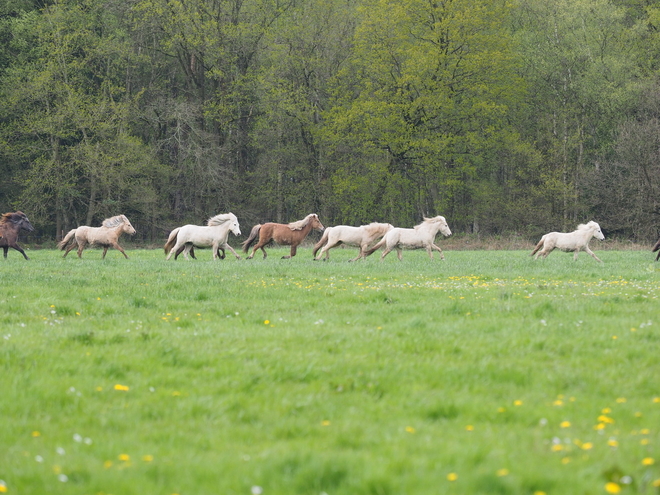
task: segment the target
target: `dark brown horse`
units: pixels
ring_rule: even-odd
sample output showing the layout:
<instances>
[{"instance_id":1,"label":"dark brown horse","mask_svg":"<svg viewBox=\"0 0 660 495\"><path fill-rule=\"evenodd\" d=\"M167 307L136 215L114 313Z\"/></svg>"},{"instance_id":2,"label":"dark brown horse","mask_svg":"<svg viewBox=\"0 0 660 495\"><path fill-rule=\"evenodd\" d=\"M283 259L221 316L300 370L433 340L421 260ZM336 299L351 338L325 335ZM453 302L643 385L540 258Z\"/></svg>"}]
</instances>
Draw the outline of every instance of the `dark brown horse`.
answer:
<instances>
[{"instance_id":1,"label":"dark brown horse","mask_svg":"<svg viewBox=\"0 0 660 495\"><path fill-rule=\"evenodd\" d=\"M651 252L655 252L660 250L660 238L653 247ZM655 261L659 261L657 260L660 259L660 253L659 251Z\"/></svg>"},{"instance_id":2,"label":"dark brown horse","mask_svg":"<svg viewBox=\"0 0 660 495\"><path fill-rule=\"evenodd\" d=\"M18 211L11 213L6 213L0 216L0 245L4 251L4 258L7 258L8 250L10 247L20 252L27 261L29 258L17 242L20 230L23 229L29 232L34 231L34 228L29 221L26 215L22 211Z\"/></svg>"},{"instance_id":3,"label":"dark brown horse","mask_svg":"<svg viewBox=\"0 0 660 495\"><path fill-rule=\"evenodd\" d=\"M242 243L243 248L243 252L247 253L251 245L259 238L252 252L246 259L252 259L256 251L260 248L263 252L263 257L266 258L267 256L264 246L273 241L281 245L291 245L290 255L281 257L287 259L295 256L297 247L306 237L312 229L322 232L324 228L319 219L317 214L309 214L302 220L288 224L268 223L255 225L252 229L248 239Z\"/></svg>"}]
</instances>

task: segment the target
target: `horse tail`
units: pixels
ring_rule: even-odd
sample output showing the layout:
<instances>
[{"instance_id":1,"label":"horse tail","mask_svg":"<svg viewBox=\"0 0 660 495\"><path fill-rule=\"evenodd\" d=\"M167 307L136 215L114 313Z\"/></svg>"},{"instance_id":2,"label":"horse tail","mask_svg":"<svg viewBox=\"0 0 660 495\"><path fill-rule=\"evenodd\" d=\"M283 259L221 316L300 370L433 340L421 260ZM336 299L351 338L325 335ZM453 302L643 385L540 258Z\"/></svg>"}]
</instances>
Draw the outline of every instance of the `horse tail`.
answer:
<instances>
[{"instance_id":1,"label":"horse tail","mask_svg":"<svg viewBox=\"0 0 660 495\"><path fill-rule=\"evenodd\" d=\"M370 255L374 252L382 247L386 244L386 239L384 236L380 241L371 248L365 251L364 256L365 254L365 257Z\"/></svg>"},{"instance_id":2,"label":"horse tail","mask_svg":"<svg viewBox=\"0 0 660 495\"><path fill-rule=\"evenodd\" d=\"M167 241L164 247L165 254L168 254L175 244L176 244L178 232L179 232L180 228L176 228L170 233Z\"/></svg>"},{"instance_id":3,"label":"horse tail","mask_svg":"<svg viewBox=\"0 0 660 495\"><path fill-rule=\"evenodd\" d=\"M71 229L66 235L57 245L57 246L60 250L64 250L66 246L69 242L75 235L77 229Z\"/></svg>"},{"instance_id":4,"label":"horse tail","mask_svg":"<svg viewBox=\"0 0 660 495\"><path fill-rule=\"evenodd\" d=\"M255 242L259 235L260 230L262 226L261 224L258 224L253 227L247 240L242 243L244 253L247 253L251 245Z\"/></svg>"},{"instance_id":5,"label":"horse tail","mask_svg":"<svg viewBox=\"0 0 660 495\"><path fill-rule=\"evenodd\" d=\"M330 230L333 228L329 227L325 229L323 234L320 240L314 245L313 252L313 257L315 257L319 249L327 242Z\"/></svg>"},{"instance_id":6,"label":"horse tail","mask_svg":"<svg viewBox=\"0 0 660 495\"><path fill-rule=\"evenodd\" d=\"M545 236L543 236L534 249L530 255L531 256L533 256L535 254L543 247L545 239Z\"/></svg>"}]
</instances>

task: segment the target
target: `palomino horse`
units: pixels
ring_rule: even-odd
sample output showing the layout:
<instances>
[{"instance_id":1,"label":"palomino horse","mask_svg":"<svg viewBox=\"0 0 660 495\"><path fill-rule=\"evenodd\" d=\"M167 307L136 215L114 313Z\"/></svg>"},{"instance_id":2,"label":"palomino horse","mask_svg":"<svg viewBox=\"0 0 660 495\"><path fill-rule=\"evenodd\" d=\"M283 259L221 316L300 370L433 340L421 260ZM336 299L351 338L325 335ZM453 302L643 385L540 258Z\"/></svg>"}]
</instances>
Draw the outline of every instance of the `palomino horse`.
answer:
<instances>
[{"instance_id":1,"label":"palomino horse","mask_svg":"<svg viewBox=\"0 0 660 495\"><path fill-rule=\"evenodd\" d=\"M324 228L319 219L317 214L309 214L302 220L288 224L268 223L255 225L252 229L248 239L242 243L243 251L247 253L251 245L256 241L258 236L258 241L252 252L246 259L252 259L258 249L262 249L264 260L267 256L264 246L273 241L281 245L291 245L290 255L284 256L281 259L287 259L295 256L297 250L297 246L302 242L312 229L323 232Z\"/></svg>"},{"instance_id":2,"label":"palomino horse","mask_svg":"<svg viewBox=\"0 0 660 495\"><path fill-rule=\"evenodd\" d=\"M325 260L329 260L329 249L344 244L360 247L360 251L358 256L350 261L355 261L366 256L365 252L371 244L384 236L393 226L388 223L378 223L374 222L370 224L357 227L342 225L326 228L320 241L314 246L313 255L317 261L322 258L325 252ZM316 255L320 248L320 254Z\"/></svg>"},{"instance_id":3,"label":"palomino horse","mask_svg":"<svg viewBox=\"0 0 660 495\"><path fill-rule=\"evenodd\" d=\"M19 246L17 242L21 228L31 233L34 229L26 215L20 211L13 212L7 213L0 216L0 245L4 251L4 258L7 258L9 247L10 247L20 252L26 260L30 260L23 249Z\"/></svg>"},{"instance_id":4,"label":"palomino horse","mask_svg":"<svg viewBox=\"0 0 660 495\"><path fill-rule=\"evenodd\" d=\"M535 260L541 255L544 259L555 249L559 249L566 252L574 252L574 260L577 260L579 251L584 250L598 262L602 262L590 249L588 244L593 236L602 241L604 236L599 225L595 221L591 221L586 224L580 224L575 231L568 233L553 232L543 235L541 239L534 249L531 255L535 255Z\"/></svg>"},{"instance_id":5,"label":"palomino horse","mask_svg":"<svg viewBox=\"0 0 660 495\"><path fill-rule=\"evenodd\" d=\"M439 251L442 260L445 257L440 247L434 244L435 237L439 231L445 236L450 236L451 232L445 219L442 215L431 218L424 217L424 221L412 229L394 228L387 233L382 240L370 249L365 252L366 257L385 245L385 249L381 256L381 261L390 252L396 248L398 260L402 260L402 248L417 249L425 248L431 259L433 259L433 250Z\"/></svg>"},{"instance_id":6,"label":"palomino horse","mask_svg":"<svg viewBox=\"0 0 660 495\"><path fill-rule=\"evenodd\" d=\"M118 243L119 237L124 233L132 235L136 232L130 222L125 215L119 215L104 220L101 227L96 227L82 226L68 232L64 238L57 245L59 249L66 250L63 256L64 258L77 244L78 248L77 253L79 258L82 258L82 253L88 243L92 245L101 245L104 249L102 258L104 259L109 248L113 247L118 250L128 259L128 257L124 250Z\"/></svg>"},{"instance_id":7,"label":"palomino horse","mask_svg":"<svg viewBox=\"0 0 660 495\"><path fill-rule=\"evenodd\" d=\"M227 242L230 230L236 236L241 235L239 223L236 216L232 213L217 215L209 219L206 226L186 225L173 230L170 234L164 248L167 255L166 259L169 260L172 254L175 253L175 261L183 248L184 256L187 260L189 252L194 257L191 251L194 247L212 247L214 260L218 258L218 252L222 249L224 259L224 249L228 249L239 259L241 258Z\"/></svg>"}]
</instances>

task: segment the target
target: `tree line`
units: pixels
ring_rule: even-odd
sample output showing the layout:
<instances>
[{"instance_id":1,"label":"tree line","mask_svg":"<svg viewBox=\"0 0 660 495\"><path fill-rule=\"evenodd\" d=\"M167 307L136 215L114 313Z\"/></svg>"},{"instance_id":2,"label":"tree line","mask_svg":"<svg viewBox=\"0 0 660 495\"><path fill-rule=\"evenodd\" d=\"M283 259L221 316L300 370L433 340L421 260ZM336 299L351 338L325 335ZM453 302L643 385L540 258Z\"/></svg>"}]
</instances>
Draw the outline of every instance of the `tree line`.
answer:
<instances>
[{"instance_id":1,"label":"tree line","mask_svg":"<svg viewBox=\"0 0 660 495\"><path fill-rule=\"evenodd\" d=\"M444 215L454 232L536 235L551 230L572 230L577 224L596 218L607 234L645 242L658 236L660 207L660 1L639 0L5 0L0 15L0 208L24 210L43 235L55 237L79 225L98 225L104 218L125 213L144 240L162 239L171 228L232 210L245 225L267 221L290 222L315 211L326 225L385 221L401 227L415 225L424 216Z\"/></svg>"}]
</instances>

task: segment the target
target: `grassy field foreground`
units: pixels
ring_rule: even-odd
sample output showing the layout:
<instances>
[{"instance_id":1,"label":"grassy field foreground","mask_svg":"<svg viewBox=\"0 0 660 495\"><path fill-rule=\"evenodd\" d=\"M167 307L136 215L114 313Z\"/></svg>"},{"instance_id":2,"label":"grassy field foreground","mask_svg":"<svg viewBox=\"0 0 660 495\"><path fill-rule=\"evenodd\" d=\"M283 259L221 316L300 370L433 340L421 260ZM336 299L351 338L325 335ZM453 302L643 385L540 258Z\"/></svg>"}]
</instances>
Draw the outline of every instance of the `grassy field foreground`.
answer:
<instances>
[{"instance_id":1,"label":"grassy field foreground","mask_svg":"<svg viewBox=\"0 0 660 495\"><path fill-rule=\"evenodd\" d=\"M660 493L660 266L647 251L601 251L602 266L583 253L575 263L570 255L554 253L545 261L534 261L523 251L446 251L446 261L430 261L425 252L405 252L402 263L392 254L381 263L375 254L364 262L347 263L354 250L333 250L331 262L313 262L307 248L290 261L277 259L286 251L271 248L269 259L210 261L210 251L198 251L199 261L164 261L163 251L133 250L128 261L112 250L103 262L99 250L87 250L82 261L51 250L32 251L28 263L13 251L0 265L0 492L14 494L311 494L545 494Z\"/></svg>"}]
</instances>

